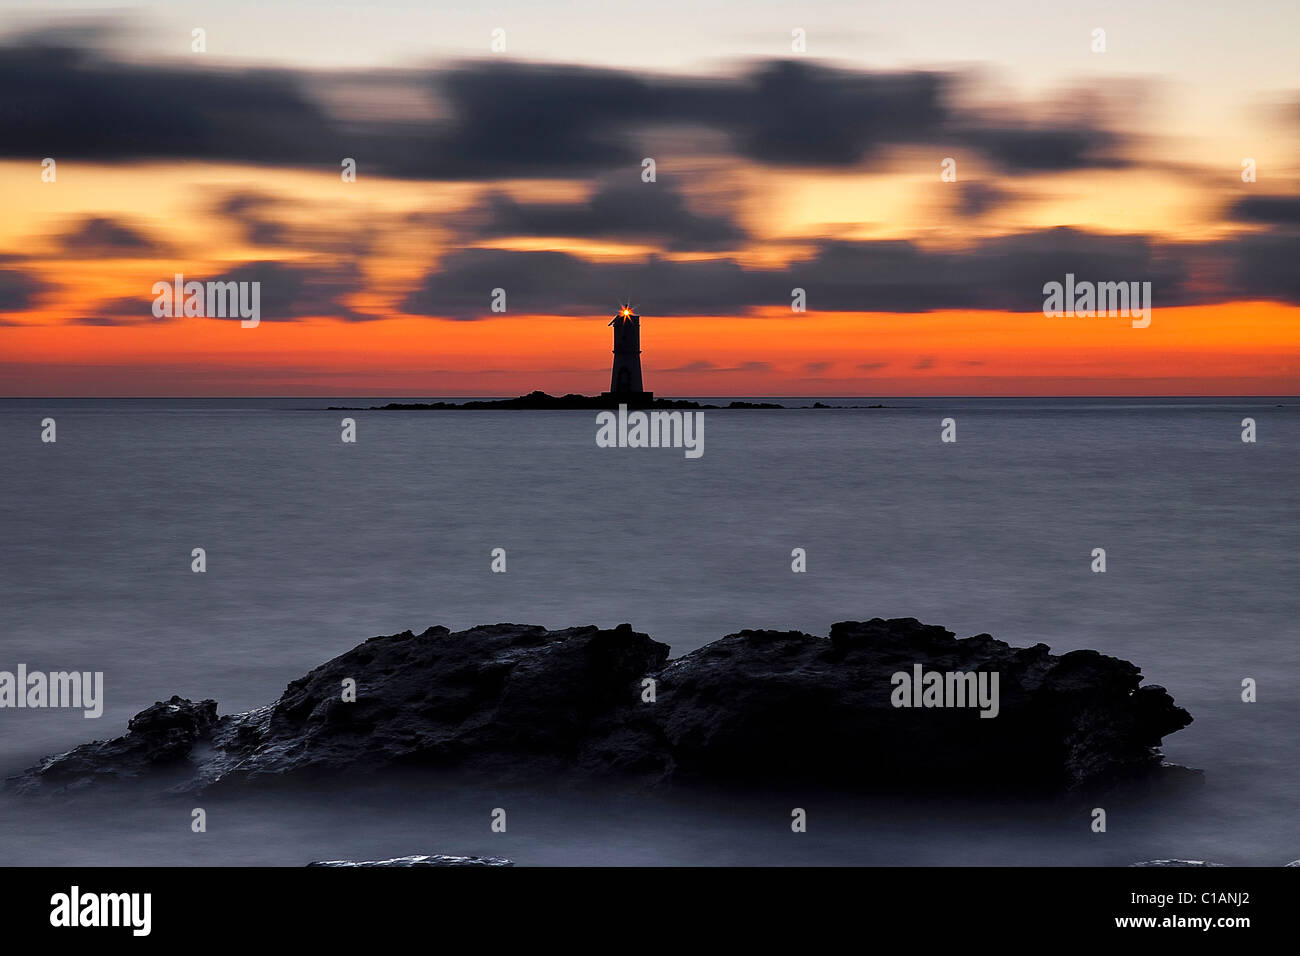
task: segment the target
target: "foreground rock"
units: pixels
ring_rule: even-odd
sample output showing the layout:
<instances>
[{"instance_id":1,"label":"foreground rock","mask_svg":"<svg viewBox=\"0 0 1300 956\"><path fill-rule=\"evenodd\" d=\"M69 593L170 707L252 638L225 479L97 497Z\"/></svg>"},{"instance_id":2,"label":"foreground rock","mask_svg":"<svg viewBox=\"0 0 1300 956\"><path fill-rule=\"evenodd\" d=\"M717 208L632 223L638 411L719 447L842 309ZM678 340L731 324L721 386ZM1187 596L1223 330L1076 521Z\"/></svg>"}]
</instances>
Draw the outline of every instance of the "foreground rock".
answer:
<instances>
[{"instance_id":1,"label":"foreground rock","mask_svg":"<svg viewBox=\"0 0 1300 956\"><path fill-rule=\"evenodd\" d=\"M349 861L343 860L310 862L306 866L315 867L434 867L467 866L508 867L514 866L512 861L502 858L470 856L453 856L438 854L434 855L414 855L378 861Z\"/></svg>"},{"instance_id":2,"label":"foreground rock","mask_svg":"<svg viewBox=\"0 0 1300 956\"><path fill-rule=\"evenodd\" d=\"M74 790L106 777L133 777L153 773L184 772L196 744L209 738L225 718L217 718L217 701L207 700L197 703L174 696L169 701L156 703L129 720L127 734L108 741L96 741L82 745L66 753L44 758L21 777L9 781L20 789L34 781L56 781Z\"/></svg>"},{"instance_id":3,"label":"foreground rock","mask_svg":"<svg viewBox=\"0 0 1300 956\"><path fill-rule=\"evenodd\" d=\"M610 630L586 626L555 631L502 623L454 633L443 627L373 638L293 681L275 703L250 712L216 717L216 702L174 698L151 706L131 721L126 735L47 758L13 781L19 789L82 788L102 780L144 778L177 789L260 785L418 769L460 781L516 782L601 781L652 787L681 783L781 788L816 786L854 792L926 789L947 792L1060 793L1150 779L1162 771L1161 739L1192 721L1161 686L1143 685L1137 666L1087 649L1054 656L1044 644L1018 649L984 634L958 641L950 631L907 619L836 623L827 639L799 632L741 631L669 662L669 647L626 625ZM981 717L979 707L896 707L892 674L913 672L914 664L926 671L997 674L996 717ZM356 700L343 699L355 680Z\"/></svg>"},{"instance_id":4,"label":"foreground rock","mask_svg":"<svg viewBox=\"0 0 1300 956\"><path fill-rule=\"evenodd\" d=\"M1127 864L1131 867L1225 867L1230 865L1219 863L1196 860L1174 859L1158 859ZM1284 863L1282 867L1293 867L1300 866L1300 860Z\"/></svg>"},{"instance_id":5,"label":"foreground rock","mask_svg":"<svg viewBox=\"0 0 1300 956\"><path fill-rule=\"evenodd\" d=\"M1227 865L1225 864L1196 860L1172 859L1159 859L1131 863L1129 867L1222 867Z\"/></svg>"}]
</instances>

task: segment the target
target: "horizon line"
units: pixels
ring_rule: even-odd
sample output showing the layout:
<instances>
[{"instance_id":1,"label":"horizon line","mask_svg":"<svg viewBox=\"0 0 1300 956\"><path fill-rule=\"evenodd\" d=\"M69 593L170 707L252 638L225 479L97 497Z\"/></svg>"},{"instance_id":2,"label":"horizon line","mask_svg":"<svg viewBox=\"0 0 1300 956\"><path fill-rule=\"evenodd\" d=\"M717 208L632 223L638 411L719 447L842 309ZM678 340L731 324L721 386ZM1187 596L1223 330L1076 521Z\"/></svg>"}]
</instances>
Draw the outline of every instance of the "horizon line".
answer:
<instances>
[{"instance_id":1,"label":"horizon line","mask_svg":"<svg viewBox=\"0 0 1300 956\"><path fill-rule=\"evenodd\" d=\"M760 398L794 400L838 400L970 399L1027 400L1046 399L1171 399L1175 398L1290 399L1300 400L1300 394L1182 393L1156 394L1093 394L991 395L987 394L837 395L816 394L800 395L783 395L763 393L746 395L731 394L721 395L688 394L673 396L655 396L669 400L739 400ZM516 399L533 393L529 392L521 395L441 395L410 393L383 395L360 393L336 393L307 395L0 395L0 401L77 400L199 400L231 399L254 400L314 400L350 398L392 399L403 398L441 400L495 401ZM557 398L570 394L591 397L578 392L544 393Z\"/></svg>"}]
</instances>

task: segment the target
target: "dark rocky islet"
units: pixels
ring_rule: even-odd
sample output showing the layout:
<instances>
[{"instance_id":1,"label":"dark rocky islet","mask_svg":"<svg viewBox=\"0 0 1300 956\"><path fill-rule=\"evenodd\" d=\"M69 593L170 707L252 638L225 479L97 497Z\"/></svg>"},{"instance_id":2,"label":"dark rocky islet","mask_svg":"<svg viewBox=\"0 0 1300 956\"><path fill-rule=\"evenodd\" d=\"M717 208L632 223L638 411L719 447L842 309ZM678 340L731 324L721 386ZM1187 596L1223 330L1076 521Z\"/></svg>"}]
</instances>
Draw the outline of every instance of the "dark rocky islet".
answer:
<instances>
[{"instance_id":1,"label":"dark rocky islet","mask_svg":"<svg viewBox=\"0 0 1300 956\"><path fill-rule=\"evenodd\" d=\"M45 759L8 783L15 790L81 790L107 781L138 780L179 792L368 778L404 771L496 784L544 782L654 790L694 784L727 788L818 787L845 794L914 790L954 793L1007 793L1030 796L1098 791L1142 780L1197 778L1200 773L1166 764L1159 749L1162 739L1193 720L1161 686L1144 684L1137 665L1089 649L1054 655L1044 643L1018 649L985 634L963 639L911 618L835 623L826 638L797 631L741 630L670 661L668 646L624 624L612 629L495 624L454 632L444 627L371 638L290 683L278 700L255 710L219 716L217 701L171 697L136 714L122 737L88 743ZM998 717L986 720L970 707L900 708L891 704L891 675L917 666L940 672L997 672L1001 681ZM354 680L355 701L343 698Z\"/></svg>"}]
</instances>

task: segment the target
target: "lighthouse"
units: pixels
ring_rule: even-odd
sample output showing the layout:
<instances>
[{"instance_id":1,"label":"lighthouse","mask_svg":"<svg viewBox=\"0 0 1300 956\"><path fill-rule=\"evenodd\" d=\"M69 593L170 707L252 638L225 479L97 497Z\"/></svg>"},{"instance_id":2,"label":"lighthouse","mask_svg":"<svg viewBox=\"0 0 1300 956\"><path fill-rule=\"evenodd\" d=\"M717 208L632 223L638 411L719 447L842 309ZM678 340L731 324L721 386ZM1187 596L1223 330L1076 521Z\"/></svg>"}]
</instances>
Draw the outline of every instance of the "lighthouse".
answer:
<instances>
[{"instance_id":1,"label":"lighthouse","mask_svg":"<svg viewBox=\"0 0 1300 956\"><path fill-rule=\"evenodd\" d=\"M653 400L653 393L644 390L640 358L640 316L632 312L631 307L622 307L608 325L613 328L613 357L610 390L601 396L612 404L649 405Z\"/></svg>"}]
</instances>

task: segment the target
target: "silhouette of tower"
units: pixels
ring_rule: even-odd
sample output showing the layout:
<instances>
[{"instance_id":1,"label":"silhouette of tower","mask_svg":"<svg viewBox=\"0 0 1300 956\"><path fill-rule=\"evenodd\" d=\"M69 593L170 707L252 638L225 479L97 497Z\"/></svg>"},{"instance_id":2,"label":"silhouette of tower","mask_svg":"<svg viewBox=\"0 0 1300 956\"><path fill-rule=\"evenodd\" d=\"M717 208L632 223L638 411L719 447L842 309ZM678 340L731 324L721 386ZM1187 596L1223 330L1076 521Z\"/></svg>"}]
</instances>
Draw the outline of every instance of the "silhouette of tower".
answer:
<instances>
[{"instance_id":1,"label":"silhouette of tower","mask_svg":"<svg viewBox=\"0 0 1300 956\"><path fill-rule=\"evenodd\" d=\"M632 312L630 308L623 307L609 324L613 329L613 357L610 390L601 395L613 404L648 405L653 401L653 393L644 390L640 358L640 316Z\"/></svg>"}]
</instances>

